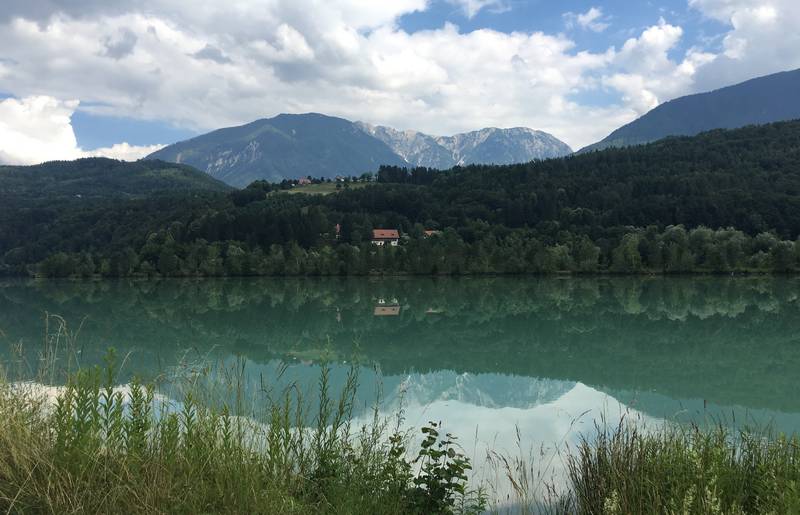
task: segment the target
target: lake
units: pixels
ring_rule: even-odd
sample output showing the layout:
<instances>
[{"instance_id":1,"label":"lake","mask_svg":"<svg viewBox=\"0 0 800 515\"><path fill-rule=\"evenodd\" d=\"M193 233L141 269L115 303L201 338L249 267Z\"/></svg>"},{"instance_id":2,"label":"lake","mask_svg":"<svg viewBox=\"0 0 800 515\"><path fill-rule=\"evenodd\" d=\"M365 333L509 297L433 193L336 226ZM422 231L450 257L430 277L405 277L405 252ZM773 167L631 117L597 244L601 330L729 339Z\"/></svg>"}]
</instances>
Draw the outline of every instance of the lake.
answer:
<instances>
[{"instance_id":1,"label":"lake","mask_svg":"<svg viewBox=\"0 0 800 515\"><path fill-rule=\"evenodd\" d=\"M39 354L59 343L57 366L66 366L68 338L58 336L55 315L62 317L75 339L69 354L82 365L99 364L111 345L125 358L121 383L133 376L167 379L190 366L212 361L242 372L238 379L246 390L286 388L290 383L312 392L319 379L322 362L329 363L333 390L341 388L352 366L360 373L355 418L368 421L377 397L387 416L402 408L406 425L417 427L433 419L458 436L484 480L498 480L485 462L486 449L535 458L537 474L558 478L564 460L556 450L591 432L600 419L615 421L623 416L649 424L714 421L737 426L749 425L791 432L800 430L800 398L797 380L800 363L800 279L792 277L638 277L544 278L509 278L271 279L96 281L89 282L12 280L0 282L0 335L3 357L12 375L34 375ZM60 374L51 374L50 381L58 384ZM26 358L17 357L20 343Z\"/></svg>"}]
</instances>

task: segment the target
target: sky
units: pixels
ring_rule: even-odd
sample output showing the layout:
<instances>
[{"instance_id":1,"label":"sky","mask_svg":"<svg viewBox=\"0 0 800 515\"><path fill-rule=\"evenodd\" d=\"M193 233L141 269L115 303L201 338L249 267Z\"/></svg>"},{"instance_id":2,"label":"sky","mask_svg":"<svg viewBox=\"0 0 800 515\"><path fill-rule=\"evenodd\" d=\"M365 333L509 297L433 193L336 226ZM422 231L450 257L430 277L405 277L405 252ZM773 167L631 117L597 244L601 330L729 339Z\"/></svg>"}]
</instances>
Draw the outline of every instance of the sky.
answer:
<instances>
[{"instance_id":1,"label":"sky","mask_svg":"<svg viewBox=\"0 0 800 515\"><path fill-rule=\"evenodd\" d=\"M443 136L486 127L527 127L547 131L576 149L594 142L667 100L740 82L760 75L800 68L800 1L792 0L380 0L3 0L0 6L0 164L25 164L98 155L133 160L171 143L213 130L283 113L314 112Z\"/></svg>"}]
</instances>

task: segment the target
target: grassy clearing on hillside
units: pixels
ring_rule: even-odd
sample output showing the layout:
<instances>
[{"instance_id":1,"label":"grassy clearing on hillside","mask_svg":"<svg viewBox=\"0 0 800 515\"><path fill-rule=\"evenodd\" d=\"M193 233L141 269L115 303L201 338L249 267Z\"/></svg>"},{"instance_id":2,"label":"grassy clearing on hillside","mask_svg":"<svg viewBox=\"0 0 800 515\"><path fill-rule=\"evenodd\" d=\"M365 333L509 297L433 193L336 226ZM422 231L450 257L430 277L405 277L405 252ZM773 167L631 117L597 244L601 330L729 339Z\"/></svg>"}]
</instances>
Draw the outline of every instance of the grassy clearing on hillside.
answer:
<instances>
[{"instance_id":1,"label":"grassy clearing on hillside","mask_svg":"<svg viewBox=\"0 0 800 515\"><path fill-rule=\"evenodd\" d=\"M344 184L333 182L325 182L325 183L302 185L295 186L294 188L287 190L282 190L282 192L293 194L300 194L298 193L317 195L326 195L344 190L345 188ZM369 183L354 183L348 183L347 189L359 189L364 187ZM341 189L337 189L337 184L339 184Z\"/></svg>"}]
</instances>

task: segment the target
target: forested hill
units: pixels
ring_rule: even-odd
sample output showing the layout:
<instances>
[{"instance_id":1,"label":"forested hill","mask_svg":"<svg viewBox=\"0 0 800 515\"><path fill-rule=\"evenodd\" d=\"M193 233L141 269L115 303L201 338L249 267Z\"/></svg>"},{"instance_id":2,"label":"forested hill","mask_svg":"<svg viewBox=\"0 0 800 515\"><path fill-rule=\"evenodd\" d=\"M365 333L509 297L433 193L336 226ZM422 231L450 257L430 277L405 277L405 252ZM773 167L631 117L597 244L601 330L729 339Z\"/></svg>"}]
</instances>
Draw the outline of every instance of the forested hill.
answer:
<instances>
[{"instance_id":1,"label":"forested hill","mask_svg":"<svg viewBox=\"0 0 800 515\"><path fill-rule=\"evenodd\" d=\"M671 138L647 145L509 166L471 166L444 171L383 167L372 184L345 182L330 195L287 194L284 186L257 181L244 190L130 199L73 200L0 204L0 271L11 274L132 276L309 275L390 273L449 274L587 272L654 273L699 272L799 272L800 264L800 121L709 132L693 137ZM402 236L398 247L377 248L370 243L372 229L398 229ZM426 228L441 231L426 236Z\"/></svg>"},{"instance_id":2,"label":"forested hill","mask_svg":"<svg viewBox=\"0 0 800 515\"><path fill-rule=\"evenodd\" d=\"M533 226L544 221L556 221L565 225L581 224L604 229L622 225L636 226L682 224L689 226L735 227L751 234L772 230L783 236L794 238L800 234L800 120L729 130L715 130L692 137L673 137L643 146L607 149L603 151L528 164L497 167L474 166L437 173L422 170L412 173L386 167L382 175L383 180L431 184L427 191L415 193L419 219L459 217L463 214L509 227ZM369 202L370 193L349 192L348 197L368 197L353 200L358 203Z\"/></svg>"},{"instance_id":3,"label":"forested hill","mask_svg":"<svg viewBox=\"0 0 800 515\"><path fill-rule=\"evenodd\" d=\"M167 192L209 191L224 192L233 189L228 186L189 166L157 161L124 162L105 158L86 158L73 161L55 161L33 166L0 166L0 198L11 199L34 199L112 197L138 197Z\"/></svg>"},{"instance_id":4,"label":"forested hill","mask_svg":"<svg viewBox=\"0 0 800 515\"><path fill-rule=\"evenodd\" d=\"M701 132L719 128L736 128L752 124L761 124L800 118L800 69L757 78L738 84L709 92L681 97L662 104L636 120L616 130L599 142L581 150L585 151L647 143L672 135L695 135Z\"/></svg>"}]
</instances>

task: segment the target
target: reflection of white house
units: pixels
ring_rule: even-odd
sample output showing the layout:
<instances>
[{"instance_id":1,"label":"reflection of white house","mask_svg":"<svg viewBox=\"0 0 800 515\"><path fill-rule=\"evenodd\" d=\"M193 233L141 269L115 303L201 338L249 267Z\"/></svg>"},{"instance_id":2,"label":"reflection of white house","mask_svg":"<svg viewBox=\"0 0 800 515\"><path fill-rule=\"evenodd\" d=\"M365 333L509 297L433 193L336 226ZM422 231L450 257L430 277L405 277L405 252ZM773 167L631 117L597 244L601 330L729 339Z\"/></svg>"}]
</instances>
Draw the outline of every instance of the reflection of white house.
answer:
<instances>
[{"instance_id":1,"label":"reflection of white house","mask_svg":"<svg viewBox=\"0 0 800 515\"><path fill-rule=\"evenodd\" d=\"M393 299L392 301L387 303L386 299L380 298L374 308L374 316L397 316L400 314L401 308L397 300Z\"/></svg>"},{"instance_id":2,"label":"reflection of white house","mask_svg":"<svg viewBox=\"0 0 800 515\"><path fill-rule=\"evenodd\" d=\"M383 246L385 245L398 246L399 242L399 231L394 229L374 229L373 232L372 241L371 239L373 245Z\"/></svg>"},{"instance_id":3,"label":"reflection of white house","mask_svg":"<svg viewBox=\"0 0 800 515\"><path fill-rule=\"evenodd\" d=\"M398 305L378 305L374 307L373 316L399 316L402 308Z\"/></svg>"}]
</instances>

